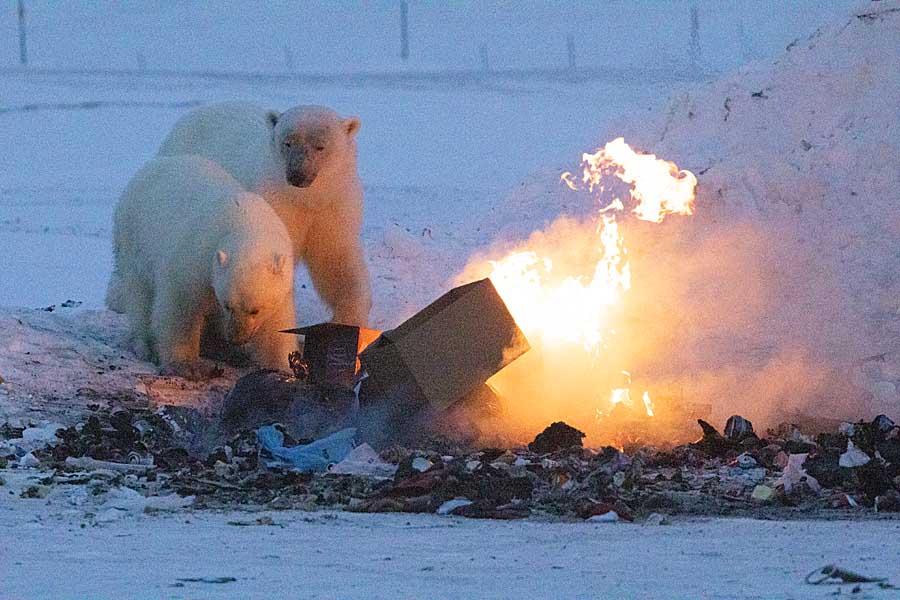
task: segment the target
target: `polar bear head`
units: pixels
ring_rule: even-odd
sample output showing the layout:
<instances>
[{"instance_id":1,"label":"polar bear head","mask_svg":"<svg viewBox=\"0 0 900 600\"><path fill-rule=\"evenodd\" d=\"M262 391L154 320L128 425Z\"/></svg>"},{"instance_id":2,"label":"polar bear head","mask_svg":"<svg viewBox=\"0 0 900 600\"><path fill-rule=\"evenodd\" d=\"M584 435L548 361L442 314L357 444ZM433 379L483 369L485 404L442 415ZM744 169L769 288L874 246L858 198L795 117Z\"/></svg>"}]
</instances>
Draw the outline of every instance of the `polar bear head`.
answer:
<instances>
[{"instance_id":1,"label":"polar bear head","mask_svg":"<svg viewBox=\"0 0 900 600\"><path fill-rule=\"evenodd\" d=\"M240 345L251 339L261 325L269 321L288 299L293 287L293 260L289 250L279 249L258 239L248 242L230 238L225 241L215 255L213 267L213 288L224 318L224 335L229 342Z\"/></svg>"},{"instance_id":2,"label":"polar bear head","mask_svg":"<svg viewBox=\"0 0 900 600\"><path fill-rule=\"evenodd\" d=\"M356 156L355 136L361 125L359 117L342 118L330 108L318 106L298 106L278 115L271 113L270 120L274 127L273 138L277 153L283 161L287 183L302 188L311 186L319 178L324 178L346 167L351 158L354 165Z\"/></svg>"}]
</instances>

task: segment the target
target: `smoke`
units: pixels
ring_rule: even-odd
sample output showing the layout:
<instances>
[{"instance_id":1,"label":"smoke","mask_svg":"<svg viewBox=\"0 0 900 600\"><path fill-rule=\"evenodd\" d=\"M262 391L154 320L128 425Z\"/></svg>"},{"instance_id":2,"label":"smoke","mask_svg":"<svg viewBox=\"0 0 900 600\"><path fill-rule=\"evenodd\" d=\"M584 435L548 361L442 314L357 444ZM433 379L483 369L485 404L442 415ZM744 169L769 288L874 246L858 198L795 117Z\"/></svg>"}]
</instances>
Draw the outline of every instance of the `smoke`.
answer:
<instances>
[{"instance_id":1,"label":"smoke","mask_svg":"<svg viewBox=\"0 0 900 600\"><path fill-rule=\"evenodd\" d=\"M871 416L871 394L858 376L860 360L879 351L867 338L865 323L850 294L844 272L822 252L823 244L833 244L835 240L804 230L805 221L791 217L790 211L761 217L722 208L718 199L700 186L694 217L670 216L661 225L627 217L618 222L628 250L632 286L619 304L609 309L613 332L598 353L591 355L578 346L552 343L527 334L533 349L490 380L504 400L503 434L518 440L526 440L554 420L564 420L588 433L588 443L604 443L602 426L612 388L627 387L622 371L630 372L631 397L639 404L642 391L649 391L660 415L668 408L710 405L712 421L720 424L733 413L753 420L758 430L807 415L838 419ZM520 242L501 242L471 258L456 284L487 276L492 269L488 261L525 248L553 261L555 273L589 277L597 258L596 220L563 216ZM695 436L695 430L676 431L664 417L659 419L658 440Z\"/></svg>"}]
</instances>

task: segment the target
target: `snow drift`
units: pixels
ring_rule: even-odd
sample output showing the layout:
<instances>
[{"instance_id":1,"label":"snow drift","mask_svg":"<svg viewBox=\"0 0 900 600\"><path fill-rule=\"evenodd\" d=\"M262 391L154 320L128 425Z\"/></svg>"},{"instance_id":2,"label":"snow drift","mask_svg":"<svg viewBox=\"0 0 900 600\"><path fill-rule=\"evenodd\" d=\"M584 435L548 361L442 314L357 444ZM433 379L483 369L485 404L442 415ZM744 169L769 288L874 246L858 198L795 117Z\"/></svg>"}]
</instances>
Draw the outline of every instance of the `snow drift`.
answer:
<instances>
[{"instance_id":1,"label":"snow drift","mask_svg":"<svg viewBox=\"0 0 900 600\"><path fill-rule=\"evenodd\" d=\"M600 141L621 135L632 145L670 160L700 176L695 216L650 226L636 221L622 223L629 246L633 286L626 300L615 359L627 358L633 374L648 386L691 401L711 403L717 419L738 411L764 425L803 414L840 418L900 413L896 386L900 381L898 298L900 279L897 242L900 226L900 80L895 61L900 54L900 2L868 2L845 20L790 44L774 63L750 65L724 78L673 98L668 109L651 121L628 122ZM578 235L572 232L571 218L584 219L593 209L592 199L564 190L556 172L523 185L481 225L501 232L495 249L474 258L468 270L521 244L530 231L541 230L529 243L577 254ZM542 399L520 397L511 401L528 406ZM546 225L563 214L568 224Z\"/></svg>"}]
</instances>

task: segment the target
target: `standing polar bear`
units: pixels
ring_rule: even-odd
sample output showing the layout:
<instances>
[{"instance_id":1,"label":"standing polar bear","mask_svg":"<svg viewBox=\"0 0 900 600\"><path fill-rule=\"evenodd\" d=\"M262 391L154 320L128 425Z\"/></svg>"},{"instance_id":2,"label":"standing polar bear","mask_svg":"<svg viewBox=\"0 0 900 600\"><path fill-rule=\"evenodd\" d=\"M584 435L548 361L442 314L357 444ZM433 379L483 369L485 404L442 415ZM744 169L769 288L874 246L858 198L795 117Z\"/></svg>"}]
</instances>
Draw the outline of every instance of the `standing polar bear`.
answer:
<instances>
[{"instance_id":1,"label":"standing polar bear","mask_svg":"<svg viewBox=\"0 0 900 600\"><path fill-rule=\"evenodd\" d=\"M197 155L153 159L135 175L120 198L114 216L114 247L115 269L108 294L128 315L138 352L158 361L166 373L198 378L211 374L200 362L201 338L222 339L237 346L249 342L254 359L265 368L287 369L289 353L296 350L296 338L278 331L295 325L292 244L284 224L261 196L246 192L242 185L218 165Z\"/></svg>"},{"instance_id":2,"label":"standing polar bear","mask_svg":"<svg viewBox=\"0 0 900 600\"><path fill-rule=\"evenodd\" d=\"M161 146L158 155L196 154L218 163L248 189L262 195L286 225L293 244L294 260L306 262L315 290L332 310L334 322L366 326L371 305L371 293L368 273L359 239L362 219L363 190L357 171L356 134L361 125L357 117L341 118L330 108L315 106L298 106L280 114L247 103L227 102L208 106L192 111L179 120Z\"/></svg>"}]
</instances>

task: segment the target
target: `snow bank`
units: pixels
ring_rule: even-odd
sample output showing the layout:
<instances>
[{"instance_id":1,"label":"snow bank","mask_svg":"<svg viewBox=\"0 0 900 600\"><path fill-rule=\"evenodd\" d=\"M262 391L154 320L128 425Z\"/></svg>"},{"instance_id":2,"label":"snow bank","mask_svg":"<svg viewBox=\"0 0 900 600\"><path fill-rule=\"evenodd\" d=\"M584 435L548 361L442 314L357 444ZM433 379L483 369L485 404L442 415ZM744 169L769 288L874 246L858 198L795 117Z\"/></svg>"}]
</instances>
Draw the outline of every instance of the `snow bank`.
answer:
<instances>
[{"instance_id":1,"label":"snow bank","mask_svg":"<svg viewBox=\"0 0 900 600\"><path fill-rule=\"evenodd\" d=\"M642 341L631 353L632 374L671 394L713 404L717 418L739 411L764 423L805 412L838 417L900 413L896 387L900 380L900 318L900 265L897 242L900 231L900 75L895 65L900 54L900 2L866 2L848 17L790 44L775 62L750 65L722 79L674 97L667 110L648 121L643 115L623 124L597 144L620 134L635 146L675 162L700 176L695 217L670 219L662 226L626 223L623 230L630 252L634 286L627 301L629 316L619 336ZM594 200L563 190L555 170L525 183L481 224L500 233L502 239L521 240L563 213L583 217L591 212Z\"/></svg>"}]
</instances>

